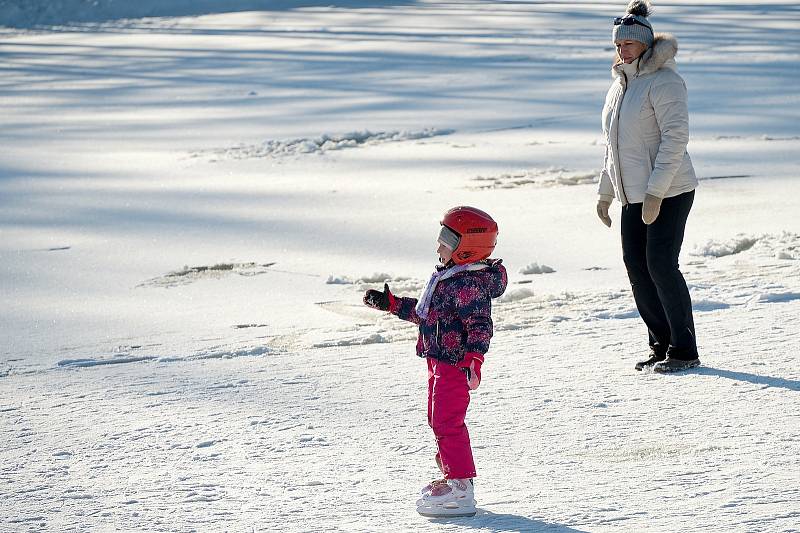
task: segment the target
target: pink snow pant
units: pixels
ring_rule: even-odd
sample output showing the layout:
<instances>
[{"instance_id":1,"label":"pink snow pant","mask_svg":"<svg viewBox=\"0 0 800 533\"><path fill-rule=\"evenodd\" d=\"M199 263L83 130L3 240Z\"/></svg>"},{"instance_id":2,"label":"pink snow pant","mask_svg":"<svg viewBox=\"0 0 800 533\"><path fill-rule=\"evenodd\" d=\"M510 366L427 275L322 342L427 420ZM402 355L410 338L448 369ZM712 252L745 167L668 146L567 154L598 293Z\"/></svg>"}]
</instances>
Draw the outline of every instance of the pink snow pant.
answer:
<instances>
[{"instance_id":1,"label":"pink snow pant","mask_svg":"<svg viewBox=\"0 0 800 533\"><path fill-rule=\"evenodd\" d=\"M467 380L463 371L456 366L428 357L428 424L432 428L437 441L438 451L436 456L446 479L457 479L472 478L476 475L469 435L465 422L465 417L470 400Z\"/></svg>"}]
</instances>

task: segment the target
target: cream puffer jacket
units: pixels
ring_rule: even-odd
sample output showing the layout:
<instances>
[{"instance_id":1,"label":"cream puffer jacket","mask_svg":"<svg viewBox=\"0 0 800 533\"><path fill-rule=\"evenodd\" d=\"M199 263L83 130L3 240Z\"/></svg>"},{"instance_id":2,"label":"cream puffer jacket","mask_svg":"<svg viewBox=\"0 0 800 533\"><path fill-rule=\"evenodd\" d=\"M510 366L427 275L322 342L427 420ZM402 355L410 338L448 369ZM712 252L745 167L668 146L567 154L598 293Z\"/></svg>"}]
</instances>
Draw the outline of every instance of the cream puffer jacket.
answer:
<instances>
[{"instance_id":1,"label":"cream puffer jacket","mask_svg":"<svg viewBox=\"0 0 800 533\"><path fill-rule=\"evenodd\" d=\"M629 64L616 64L611 71L615 79L607 95L602 115L603 132L606 145L606 154L598 191L600 199L610 202L615 196L622 204L643 202L646 193L661 198L672 197L695 189L698 183L691 160L686 150L689 138L688 127L688 101L685 83L676 70L677 41L671 34L656 34L652 47L636 62Z\"/></svg>"}]
</instances>

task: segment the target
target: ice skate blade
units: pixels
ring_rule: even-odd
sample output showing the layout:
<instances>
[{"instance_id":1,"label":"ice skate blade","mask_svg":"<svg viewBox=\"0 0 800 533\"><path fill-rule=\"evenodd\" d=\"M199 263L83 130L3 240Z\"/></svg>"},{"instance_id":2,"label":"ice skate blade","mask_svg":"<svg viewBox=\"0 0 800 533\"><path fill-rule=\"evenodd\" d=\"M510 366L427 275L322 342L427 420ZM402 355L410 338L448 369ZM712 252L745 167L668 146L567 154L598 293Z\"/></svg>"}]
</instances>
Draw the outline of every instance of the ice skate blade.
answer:
<instances>
[{"instance_id":1,"label":"ice skate blade","mask_svg":"<svg viewBox=\"0 0 800 533\"><path fill-rule=\"evenodd\" d=\"M439 505L427 505L418 503L417 508L417 512L422 516L429 518L446 518L473 517L477 514L477 510L473 499L473 503L470 507L469 505L461 506L451 502Z\"/></svg>"},{"instance_id":2,"label":"ice skate blade","mask_svg":"<svg viewBox=\"0 0 800 533\"><path fill-rule=\"evenodd\" d=\"M446 513L426 510L419 510L418 508L417 512L422 516L428 518L440 519L445 518L451 518L474 517L477 512L476 510L469 512L464 511L460 510L456 510L450 511Z\"/></svg>"}]
</instances>

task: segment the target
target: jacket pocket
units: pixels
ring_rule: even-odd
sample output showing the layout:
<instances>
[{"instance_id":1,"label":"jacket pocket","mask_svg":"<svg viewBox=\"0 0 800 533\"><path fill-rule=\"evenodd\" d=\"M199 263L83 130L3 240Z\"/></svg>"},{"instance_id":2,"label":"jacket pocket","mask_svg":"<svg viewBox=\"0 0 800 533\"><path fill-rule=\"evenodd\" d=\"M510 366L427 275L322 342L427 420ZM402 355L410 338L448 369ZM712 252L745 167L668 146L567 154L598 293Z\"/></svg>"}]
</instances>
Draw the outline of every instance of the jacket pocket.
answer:
<instances>
[{"instance_id":1,"label":"jacket pocket","mask_svg":"<svg viewBox=\"0 0 800 533\"><path fill-rule=\"evenodd\" d=\"M420 326L420 330L422 341L423 355L430 356L436 358L440 352L439 325L438 321L433 324L424 324Z\"/></svg>"}]
</instances>

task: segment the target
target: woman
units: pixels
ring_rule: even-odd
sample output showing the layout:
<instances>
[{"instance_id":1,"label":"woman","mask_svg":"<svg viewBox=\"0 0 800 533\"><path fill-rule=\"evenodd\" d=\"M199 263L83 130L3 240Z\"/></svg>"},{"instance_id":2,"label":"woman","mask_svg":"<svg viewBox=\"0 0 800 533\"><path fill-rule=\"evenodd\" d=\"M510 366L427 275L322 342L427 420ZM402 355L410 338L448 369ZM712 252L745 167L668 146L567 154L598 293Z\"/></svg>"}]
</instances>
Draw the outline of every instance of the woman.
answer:
<instances>
[{"instance_id":1,"label":"woman","mask_svg":"<svg viewBox=\"0 0 800 533\"><path fill-rule=\"evenodd\" d=\"M699 365L690 295L685 281L678 267L678 259L686 223L698 182L686 148L688 141L688 110L686 85L676 70L677 40L670 34L655 35L649 21L650 3L642 0L634 0L628 6L626 15L615 19L611 36L618 54L612 69L614 81L607 95L602 116L603 130L607 146L598 194L597 213L603 223L610 227L609 207L615 197L622 203L621 226L623 257L637 307L649 331L650 358L635 365L637 370L651 368L657 372L675 372Z\"/></svg>"}]
</instances>

